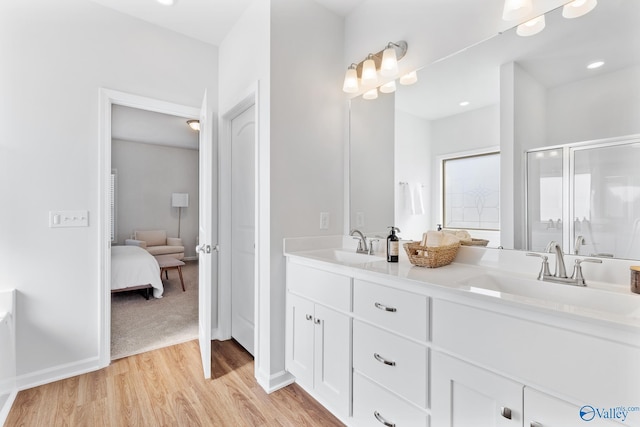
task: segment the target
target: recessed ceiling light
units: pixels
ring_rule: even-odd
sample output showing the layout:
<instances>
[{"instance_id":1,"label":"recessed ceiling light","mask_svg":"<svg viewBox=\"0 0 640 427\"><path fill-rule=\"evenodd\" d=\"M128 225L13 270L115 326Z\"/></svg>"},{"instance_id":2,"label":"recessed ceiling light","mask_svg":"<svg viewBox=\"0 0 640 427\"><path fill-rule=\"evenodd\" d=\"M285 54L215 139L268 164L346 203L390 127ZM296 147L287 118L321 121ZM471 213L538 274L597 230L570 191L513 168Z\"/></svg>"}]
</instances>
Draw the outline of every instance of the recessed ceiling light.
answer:
<instances>
[{"instance_id":1,"label":"recessed ceiling light","mask_svg":"<svg viewBox=\"0 0 640 427\"><path fill-rule=\"evenodd\" d=\"M169 6L171 6L175 4L175 0L155 0L162 5Z\"/></svg>"},{"instance_id":2,"label":"recessed ceiling light","mask_svg":"<svg viewBox=\"0 0 640 427\"><path fill-rule=\"evenodd\" d=\"M601 67L604 65L604 61L596 61L587 65L587 68L590 69L596 69Z\"/></svg>"},{"instance_id":3,"label":"recessed ceiling light","mask_svg":"<svg viewBox=\"0 0 640 427\"><path fill-rule=\"evenodd\" d=\"M468 101L463 101L459 103L459 105L465 107L463 106L467 106L471 103Z\"/></svg>"}]
</instances>

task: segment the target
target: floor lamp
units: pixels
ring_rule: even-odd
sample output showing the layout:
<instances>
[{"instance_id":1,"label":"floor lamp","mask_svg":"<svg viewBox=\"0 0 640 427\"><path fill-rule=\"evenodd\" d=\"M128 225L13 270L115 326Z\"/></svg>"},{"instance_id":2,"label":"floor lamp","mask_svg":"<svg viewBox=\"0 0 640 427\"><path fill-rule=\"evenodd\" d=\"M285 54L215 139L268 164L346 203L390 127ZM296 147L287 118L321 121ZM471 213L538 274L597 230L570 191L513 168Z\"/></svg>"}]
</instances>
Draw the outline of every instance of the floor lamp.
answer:
<instances>
[{"instance_id":1,"label":"floor lamp","mask_svg":"<svg viewBox=\"0 0 640 427\"><path fill-rule=\"evenodd\" d=\"M178 221L178 238L180 238L180 232L181 212L182 207L188 207L189 203L189 197L188 193L172 193L172 207L177 207L179 216Z\"/></svg>"}]
</instances>

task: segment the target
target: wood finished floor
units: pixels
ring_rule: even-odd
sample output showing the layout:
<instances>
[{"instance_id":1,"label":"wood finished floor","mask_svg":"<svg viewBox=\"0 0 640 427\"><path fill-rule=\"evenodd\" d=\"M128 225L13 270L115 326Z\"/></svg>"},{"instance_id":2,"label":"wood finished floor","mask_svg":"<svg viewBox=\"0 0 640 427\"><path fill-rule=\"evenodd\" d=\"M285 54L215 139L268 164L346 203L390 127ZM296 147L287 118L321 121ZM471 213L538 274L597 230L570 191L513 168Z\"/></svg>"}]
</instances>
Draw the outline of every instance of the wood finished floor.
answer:
<instances>
[{"instance_id":1,"label":"wood finished floor","mask_svg":"<svg viewBox=\"0 0 640 427\"><path fill-rule=\"evenodd\" d=\"M212 342L212 380L205 380L202 376L197 340L117 360L105 369L19 392L4 427L75 426L234 426L344 426L298 386L294 384L267 395L255 380L253 358L234 341Z\"/></svg>"}]
</instances>

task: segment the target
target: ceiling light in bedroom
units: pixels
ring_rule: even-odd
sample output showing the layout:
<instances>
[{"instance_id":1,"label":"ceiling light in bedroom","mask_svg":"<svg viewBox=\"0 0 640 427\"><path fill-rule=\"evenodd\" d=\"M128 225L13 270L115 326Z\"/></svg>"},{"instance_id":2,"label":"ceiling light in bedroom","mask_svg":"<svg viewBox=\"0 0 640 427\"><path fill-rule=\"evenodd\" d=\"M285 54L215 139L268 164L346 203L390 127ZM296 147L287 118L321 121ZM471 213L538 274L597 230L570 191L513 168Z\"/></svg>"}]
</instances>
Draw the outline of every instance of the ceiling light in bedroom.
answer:
<instances>
[{"instance_id":1,"label":"ceiling light in bedroom","mask_svg":"<svg viewBox=\"0 0 640 427\"><path fill-rule=\"evenodd\" d=\"M198 120L187 120L187 123L192 130L199 131L200 129L200 121Z\"/></svg>"}]
</instances>

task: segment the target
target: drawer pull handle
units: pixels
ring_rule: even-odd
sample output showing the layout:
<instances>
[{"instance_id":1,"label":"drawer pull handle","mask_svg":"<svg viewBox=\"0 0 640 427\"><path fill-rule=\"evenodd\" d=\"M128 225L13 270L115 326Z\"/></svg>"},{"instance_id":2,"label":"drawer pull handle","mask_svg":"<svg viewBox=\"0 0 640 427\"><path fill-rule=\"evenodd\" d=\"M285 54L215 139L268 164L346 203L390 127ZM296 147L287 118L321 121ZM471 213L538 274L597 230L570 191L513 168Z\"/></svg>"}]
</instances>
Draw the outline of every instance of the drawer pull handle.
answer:
<instances>
[{"instance_id":1,"label":"drawer pull handle","mask_svg":"<svg viewBox=\"0 0 640 427\"><path fill-rule=\"evenodd\" d=\"M309 314L306 315L306 320L311 321L313 318L313 316Z\"/></svg>"},{"instance_id":2,"label":"drawer pull handle","mask_svg":"<svg viewBox=\"0 0 640 427\"><path fill-rule=\"evenodd\" d=\"M380 362L386 365L391 366L396 366L396 362L387 360L381 356L377 353L374 353L374 358Z\"/></svg>"},{"instance_id":3,"label":"drawer pull handle","mask_svg":"<svg viewBox=\"0 0 640 427\"><path fill-rule=\"evenodd\" d=\"M374 411L374 415L377 420L378 421L382 424L388 427L396 427L396 424L388 421L380 415L378 411Z\"/></svg>"},{"instance_id":4,"label":"drawer pull handle","mask_svg":"<svg viewBox=\"0 0 640 427\"><path fill-rule=\"evenodd\" d=\"M512 419L512 412L510 408L506 407L501 407L501 414L504 418L508 419Z\"/></svg>"},{"instance_id":5,"label":"drawer pull handle","mask_svg":"<svg viewBox=\"0 0 640 427\"><path fill-rule=\"evenodd\" d=\"M531 421L530 426L531 427L543 427L543 425L535 421Z\"/></svg>"},{"instance_id":6,"label":"drawer pull handle","mask_svg":"<svg viewBox=\"0 0 640 427\"><path fill-rule=\"evenodd\" d=\"M314 323L317 325L321 324L321 319L317 318L315 318Z\"/></svg>"},{"instance_id":7,"label":"drawer pull handle","mask_svg":"<svg viewBox=\"0 0 640 427\"><path fill-rule=\"evenodd\" d=\"M384 305L377 302L375 303L375 307L381 310L388 312L396 312L397 310L397 309L392 307L388 307Z\"/></svg>"}]
</instances>

